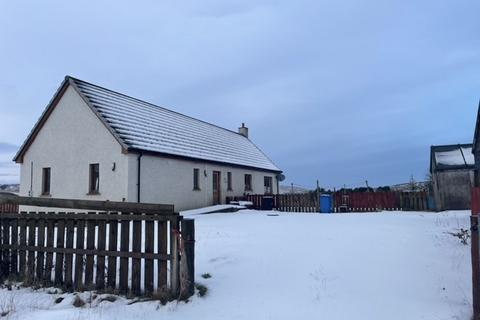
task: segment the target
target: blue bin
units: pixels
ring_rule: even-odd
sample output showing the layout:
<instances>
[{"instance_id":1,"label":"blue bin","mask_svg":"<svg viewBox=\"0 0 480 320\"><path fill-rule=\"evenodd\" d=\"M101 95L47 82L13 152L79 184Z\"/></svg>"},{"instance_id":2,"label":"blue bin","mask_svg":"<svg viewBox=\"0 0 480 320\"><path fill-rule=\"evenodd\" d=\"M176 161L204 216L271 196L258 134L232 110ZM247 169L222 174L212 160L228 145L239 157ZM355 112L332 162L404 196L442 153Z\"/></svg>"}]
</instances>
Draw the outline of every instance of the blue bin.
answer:
<instances>
[{"instance_id":1,"label":"blue bin","mask_svg":"<svg viewBox=\"0 0 480 320\"><path fill-rule=\"evenodd\" d=\"M270 196L264 196L266 197L262 197L261 210L269 211L273 210L274 206L274 198Z\"/></svg>"},{"instance_id":2,"label":"blue bin","mask_svg":"<svg viewBox=\"0 0 480 320\"><path fill-rule=\"evenodd\" d=\"M433 196L429 196L428 199L428 209L432 211L436 211L435 201Z\"/></svg>"},{"instance_id":3,"label":"blue bin","mask_svg":"<svg viewBox=\"0 0 480 320\"><path fill-rule=\"evenodd\" d=\"M328 194L324 194L320 195L320 212L323 213L332 213L333 202L332 195Z\"/></svg>"}]
</instances>

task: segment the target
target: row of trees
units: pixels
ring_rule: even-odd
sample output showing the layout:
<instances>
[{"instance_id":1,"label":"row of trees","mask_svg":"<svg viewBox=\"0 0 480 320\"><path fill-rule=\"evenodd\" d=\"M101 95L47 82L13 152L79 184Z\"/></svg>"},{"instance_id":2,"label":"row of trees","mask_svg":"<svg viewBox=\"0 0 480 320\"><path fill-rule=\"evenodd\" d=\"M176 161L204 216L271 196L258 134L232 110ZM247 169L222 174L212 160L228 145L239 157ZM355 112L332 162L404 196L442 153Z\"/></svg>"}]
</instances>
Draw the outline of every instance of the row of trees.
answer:
<instances>
[{"instance_id":1,"label":"row of trees","mask_svg":"<svg viewBox=\"0 0 480 320\"><path fill-rule=\"evenodd\" d=\"M393 190L388 186L382 186L377 188L367 187L347 188L343 188L335 191L357 192L388 192ZM322 193L333 193L333 190L329 189L319 188L318 191ZM311 191L316 193L316 190Z\"/></svg>"},{"instance_id":2,"label":"row of trees","mask_svg":"<svg viewBox=\"0 0 480 320\"><path fill-rule=\"evenodd\" d=\"M402 191L407 192L418 191L426 191L430 188L431 184L431 177L427 176L427 181L418 182L414 180L413 175L409 182L403 184L392 186L382 186L375 188L368 186L368 182L366 180L366 186L364 187L349 188L345 187L335 191L358 192L362 193L367 192L379 192ZM316 190L312 190L312 192L316 192L327 193L333 193L332 189L319 188Z\"/></svg>"}]
</instances>

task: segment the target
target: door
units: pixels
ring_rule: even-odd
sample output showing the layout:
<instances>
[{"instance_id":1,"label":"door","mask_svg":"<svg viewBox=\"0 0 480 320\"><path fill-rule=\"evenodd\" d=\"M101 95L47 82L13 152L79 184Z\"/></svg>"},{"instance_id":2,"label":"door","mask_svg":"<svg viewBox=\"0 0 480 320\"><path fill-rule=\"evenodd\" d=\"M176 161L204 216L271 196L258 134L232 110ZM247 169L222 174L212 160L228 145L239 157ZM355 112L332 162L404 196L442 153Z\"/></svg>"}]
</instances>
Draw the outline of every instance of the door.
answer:
<instances>
[{"instance_id":1,"label":"door","mask_svg":"<svg viewBox=\"0 0 480 320\"><path fill-rule=\"evenodd\" d=\"M213 203L214 205L222 203L221 202L221 173L218 171L213 171L213 176L212 174L213 180Z\"/></svg>"},{"instance_id":2,"label":"door","mask_svg":"<svg viewBox=\"0 0 480 320\"><path fill-rule=\"evenodd\" d=\"M266 195L270 195L273 194L273 190L272 186L273 184L272 180L273 181L272 177L264 177L264 192Z\"/></svg>"}]
</instances>

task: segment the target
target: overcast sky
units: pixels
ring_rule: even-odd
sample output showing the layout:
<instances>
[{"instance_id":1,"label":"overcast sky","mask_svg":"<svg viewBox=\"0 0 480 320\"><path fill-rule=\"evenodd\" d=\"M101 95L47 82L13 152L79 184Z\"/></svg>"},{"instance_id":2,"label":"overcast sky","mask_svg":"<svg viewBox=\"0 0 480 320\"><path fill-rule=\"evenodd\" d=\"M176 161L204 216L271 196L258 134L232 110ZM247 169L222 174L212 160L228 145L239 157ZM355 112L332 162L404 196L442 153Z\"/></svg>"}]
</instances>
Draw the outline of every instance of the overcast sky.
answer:
<instances>
[{"instance_id":1,"label":"overcast sky","mask_svg":"<svg viewBox=\"0 0 480 320\"><path fill-rule=\"evenodd\" d=\"M127 1L74 2L70 1L0 1L0 182L18 182L18 168L10 161L63 79L68 74L234 130L244 121L250 129L251 139L264 150L285 173L288 182L312 188L317 178L324 187L359 186L367 179L372 186L407 182L412 174L418 180L424 179L429 167L429 146L433 144L471 143L480 93L480 0L326 1Z\"/></svg>"}]
</instances>

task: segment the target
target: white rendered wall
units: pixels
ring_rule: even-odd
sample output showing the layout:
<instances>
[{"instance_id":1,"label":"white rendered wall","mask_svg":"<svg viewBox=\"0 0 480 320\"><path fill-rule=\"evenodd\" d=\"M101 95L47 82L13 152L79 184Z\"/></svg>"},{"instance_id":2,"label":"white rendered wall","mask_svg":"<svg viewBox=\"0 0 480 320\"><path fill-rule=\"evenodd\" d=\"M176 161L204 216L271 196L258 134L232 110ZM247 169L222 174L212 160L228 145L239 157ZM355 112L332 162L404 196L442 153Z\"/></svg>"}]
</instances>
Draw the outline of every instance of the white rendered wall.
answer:
<instances>
[{"instance_id":1,"label":"white rendered wall","mask_svg":"<svg viewBox=\"0 0 480 320\"><path fill-rule=\"evenodd\" d=\"M213 182L212 171L221 171L221 200L224 204L226 196L242 196L246 192L250 194L264 194L264 176L272 176L273 193L277 193L277 185L274 173L265 172L220 165L211 164L200 161L193 161L160 157L156 156L144 155L141 159L141 202L175 204L175 210L179 211L213 205ZM137 201L137 183L138 163L136 154L129 154L129 184L128 201ZM200 168L200 177L199 182L201 190L193 190L193 168ZM252 174L252 191L244 191L244 174ZM228 191L227 172L232 172L232 191Z\"/></svg>"},{"instance_id":2,"label":"white rendered wall","mask_svg":"<svg viewBox=\"0 0 480 320\"><path fill-rule=\"evenodd\" d=\"M21 164L20 185L20 195L28 196L32 186L32 196L41 197L42 175L42 168L51 167L51 197L64 198L121 201L127 197L127 186L128 160L126 155L122 154L120 145L108 130L72 87L68 87L60 101L27 151ZM90 163L100 163L100 195L87 195L89 188L89 167ZM33 182L31 187L31 166L33 162ZM111 170L115 162L115 171Z\"/></svg>"}]
</instances>

